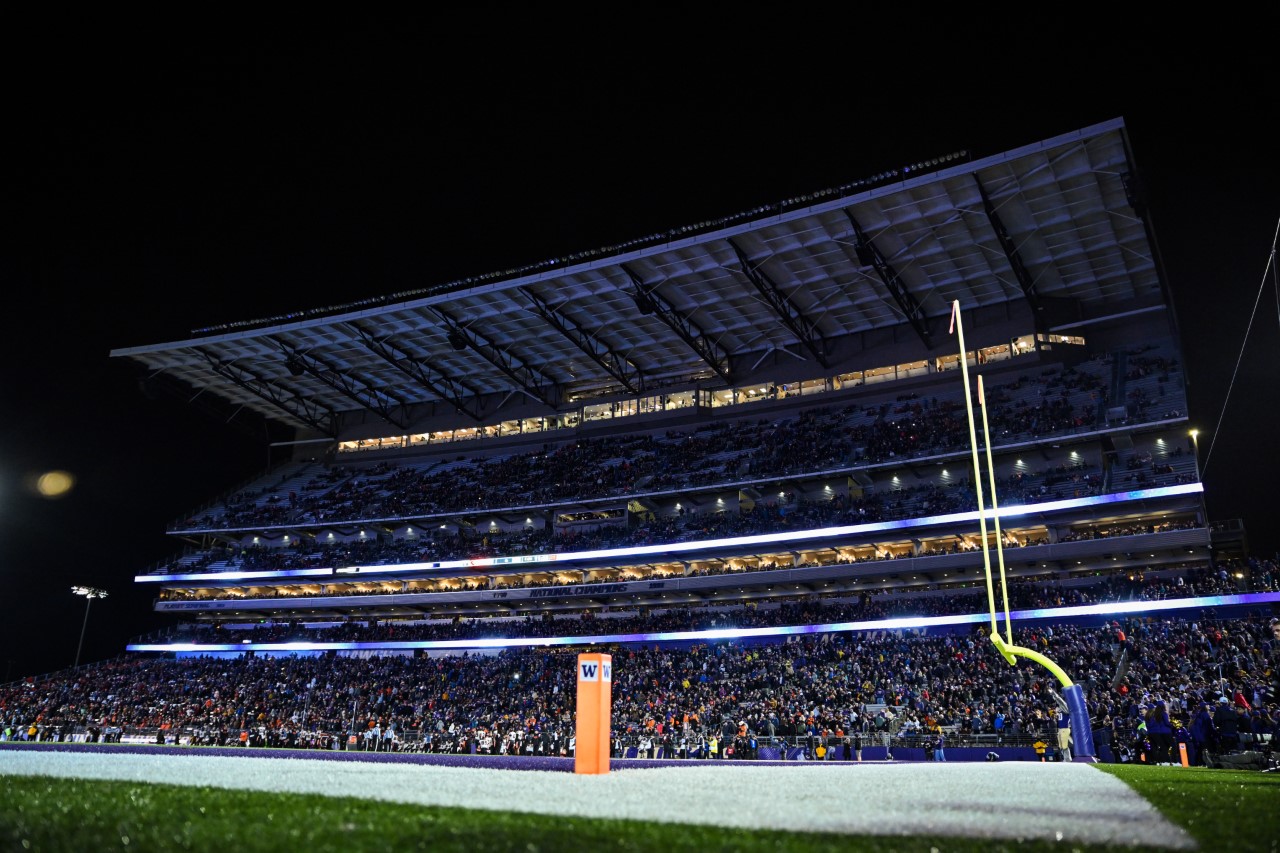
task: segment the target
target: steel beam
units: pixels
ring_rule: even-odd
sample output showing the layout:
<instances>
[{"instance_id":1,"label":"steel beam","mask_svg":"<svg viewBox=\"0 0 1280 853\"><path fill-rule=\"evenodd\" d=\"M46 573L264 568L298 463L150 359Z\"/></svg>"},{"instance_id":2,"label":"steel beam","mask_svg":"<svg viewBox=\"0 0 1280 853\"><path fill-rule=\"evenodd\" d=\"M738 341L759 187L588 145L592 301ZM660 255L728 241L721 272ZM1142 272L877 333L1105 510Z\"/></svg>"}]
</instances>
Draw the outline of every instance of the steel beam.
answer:
<instances>
[{"instance_id":1,"label":"steel beam","mask_svg":"<svg viewBox=\"0 0 1280 853\"><path fill-rule=\"evenodd\" d=\"M273 437L271 427L273 421L261 412L242 403L236 403L214 393L205 393L205 389L198 389L187 382L159 370L140 378L138 382L141 393L149 399L159 399L162 394L191 406L214 419L231 426L254 440L271 442L274 438L283 438L284 434L278 431Z\"/></svg>"},{"instance_id":2,"label":"steel beam","mask_svg":"<svg viewBox=\"0 0 1280 853\"><path fill-rule=\"evenodd\" d=\"M362 343L366 348L437 396L453 405L456 411L478 422L483 419L479 411L464 400L461 390L468 391L473 400L478 401L480 393L441 371L429 362L412 353L404 344L395 342L388 336L379 337L365 327L352 325L354 330Z\"/></svg>"},{"instance_id":3,"label":"steel beam","mask_svg":"<svg viewBox=\"0 0 1280 853\"><path fill-rule=\"evenodd\" d=\"M524 393L554 409L560 403L561 389L559 384L505 348L496 344L470 327L465 327L445 311L437 307L431 307L432 311L439 317L448 329L451 337L455 335L466 341L467 346L509 378Z\"/></svg>"},{"instance_id":4,"label":"steel beam","mask_svg":"<svg viewBox=\"0 0 1280 853\"><path fill-rule=\"evenodd\" d=\"M632 394L641 394L645 389L645 375L641 370L624 357L615 352L594 333L581 325L566 314L552 306L547 300L528 287L520 287L521 292L529 299L534 311L608 373L624 385Z\"/></svg>"},{"instance_id":5,"label":"steel beam","mask_svg":"<svg viewBox=\"0 0 1280 853\"><path fill-rule=\"evenodd\" d=\"M1033 311L1037 331L1041 330L1041 314L1043 307L1035 290L1035 283L1020 256L1015 245L983 186L975 173L973 177L981 197L984 210L1011 267L1015 277Z\"/></svg>"},{"instance_id":6,"label":"steel beam","mask_svg":"<svg viewBox=\"0 0 1280 853\"><path fill-rule=\"evenodd\" d=\"M391 425L403 430L408 430L408 419L394 416L392 409L397 408L407 416L407 403L385 391L379 390L369 381L352 375L337 368L316 356L298 349L277 337L270 338L286 356L286 363L296 365L312 376L326 384Z\"/></svg>"},{"instance_id":7,"label":"steel beam","mask_svg":"<svg viewBox=\"0 0 1280 853\"><path fill-rule=\"evenodd\" d=\"M196 350L205 358L212 370L247 391L279 408L293 418L301 421L329 437L337 438L337 414L323 405L287 392L269 380L246 368L238 366L233 361L223 361L202 348Z\"/></svg>"},{"instance_id":8,"label":"steel beam","mask_svg":"<svg viewBox=\"0 0 1280 853\"><path fill-rule=\"evenodd\" d=\"M872 266L893 297L898 306L927 349L933 349L933 343L926 319L918 302L902 282L898 273L884 257L855 219L847 207L844 211L852 226L856 236L855 248L859 262L865 266Z\"/></svg>"},{"instance_id":9,"label":"steel beam","mask_svg":"<svg viewBox=\"0 0 1280 853\"><path fill-rule=\"evenodd\" d=\"M802 312L768 275L762 268L762 262L754 263L737 243L730 239L729 243L737 255L743 274L748 278L781 321L825 369L830 367L825 350L825 342L815 323Z\"/></svg>"},{"instance_id":10,"label":"steel beam","mask_svg":"<svg viewBox=\"0 0 1280 853\"><path fill-rule=\"evenodd\" d=\"M621 269L631 278L634 288L633 296L643 313L648 313L647 308L673 331L683 341L727 384L732 385L734 381L731 375L729 353L702 331L695 323L658 293L656 285L649 285L625 264L620 264Z\"/></svg>"}]
</instances>

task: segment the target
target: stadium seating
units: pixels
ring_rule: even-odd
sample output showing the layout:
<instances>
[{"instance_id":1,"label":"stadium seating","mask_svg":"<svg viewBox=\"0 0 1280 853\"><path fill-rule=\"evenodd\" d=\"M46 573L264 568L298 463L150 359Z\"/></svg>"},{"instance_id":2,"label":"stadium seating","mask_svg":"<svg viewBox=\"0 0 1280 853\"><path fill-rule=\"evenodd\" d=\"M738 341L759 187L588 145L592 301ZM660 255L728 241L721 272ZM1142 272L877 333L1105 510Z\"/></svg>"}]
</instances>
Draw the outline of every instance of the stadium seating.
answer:
<instances>
[{"instance_id":1,"label":"stadium seating","mask_svg":"<svg viewBox=\"0 0 1280 853\"><path fill-rule=\"evenodd\" d=\"M31 726L45 739L151 735L194 742L248 743L269 746L564 754L570 747L573 719L572 656L576 650L530 649L446 656L383 654L124 658L0 687L0 722L10 738L25 737ZM844 632L759 641L620 646L614 649L614 739L620 751L645 745L677 755L705 755L711 738L737 746L737 758L759 758L759 746L814 756L813 748L856 736L871 750L887 745L901 756L940 733L954 746L1019 745L1053 727L1057 710L1044 670L1032 664L1006 665L979 632L943 630ZM1156 704L1164 701L1194 747L1218 746L1244 732L1253 743L1275 736L1277 719L1267 671L1273 646L1266 621L1244 613L1220 618L1204 613L1166 620L1138 616L1111 623L1098 617L1072 622L1030 623L1017 628L1016 640L1069 663L1088 691L1093 722L1134 760L1147 748L1138 725ZM1217 722L1193 736L1193 721L1207 704ZM1126 654L1128 664L1122 676L1116 668Z\"/></svg>"},{"instance_id":2,"label":"stadium seating","mask_svg":"<svg viewBox=\"0 0 1280 853\"><path fill-rule=\"evenodd\" d=\"M288 524L301 526L508 508L514 510L613 496L719 486L777 476L796 476L881 463L891 459L951 452L967 448L962 402L953 383L926 398L916 393L894 403L812 409L771 420L749 420L700 428L689 433L612 437L570 442L533 451L443 460L438 447L429 461L384 461L365 471L345 462L320 478L311 466L282 479L275 475L226 500L222 506L173 526L173 531L251 529ZM1037 377L1019 376L989 389L991 429L998 442L1047 438L1096 428L1099 403L1103 402L1099 361L1073 368L1048 367ZM1161 401L1180 404L1181 383L1171 383ZM1128 420L1156 419L1145 406Z\"/></svg>"}]
</instances>

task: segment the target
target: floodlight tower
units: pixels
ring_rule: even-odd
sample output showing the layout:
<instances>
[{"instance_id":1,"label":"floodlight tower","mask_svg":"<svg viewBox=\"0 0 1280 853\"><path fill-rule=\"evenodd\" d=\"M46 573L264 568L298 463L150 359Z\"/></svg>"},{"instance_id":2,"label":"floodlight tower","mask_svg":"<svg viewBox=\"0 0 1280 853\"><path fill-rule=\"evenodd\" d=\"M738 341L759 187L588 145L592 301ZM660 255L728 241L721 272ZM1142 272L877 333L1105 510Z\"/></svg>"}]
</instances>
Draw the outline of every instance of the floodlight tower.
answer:
<instances>
[{"instance_id":1,"label":"floodlight tower","mask_svg":"<svg viewBox=\"0 0 1280 853\"><path fill-rule=\"evenodd\" d=\"M78 667L87 625L91 603L94 598L106 598L108 593L104 590L98 588L86 586L74 586L70 589L74 594L86 597L86 606L85 615L75 660L73 668Z\"/></svg>"}]
</instances>

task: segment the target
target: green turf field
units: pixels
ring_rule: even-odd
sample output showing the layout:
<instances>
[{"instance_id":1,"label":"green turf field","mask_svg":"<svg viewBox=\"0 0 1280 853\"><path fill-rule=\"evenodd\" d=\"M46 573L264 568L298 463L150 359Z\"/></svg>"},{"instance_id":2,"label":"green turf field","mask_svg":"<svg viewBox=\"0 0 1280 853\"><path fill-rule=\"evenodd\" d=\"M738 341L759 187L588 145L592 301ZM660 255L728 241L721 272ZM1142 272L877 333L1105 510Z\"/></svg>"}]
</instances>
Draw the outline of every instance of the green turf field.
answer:
<instances>
[{"instance_id":1,"label":"green turf field","mask_svg":"<svg viewBox=\"0 0 1280 853\"><path fill-rule=\"evenodd\" d=\"M357 799L129 783L7 776L0 778L0 850L27 851L257 851L302 850L308 853L401 850L459 851L465 853L488 851L621 850L628 851L865 851L1136 850L1073 844L996 842L970 839L845 836L746 830L400 805ZM1107 766L1098 772L1110 772L1124 780L1195 837L1204 851L1276 851L1280 832L1280 775L1161 767Z\"/></svg>"}]
</instances>

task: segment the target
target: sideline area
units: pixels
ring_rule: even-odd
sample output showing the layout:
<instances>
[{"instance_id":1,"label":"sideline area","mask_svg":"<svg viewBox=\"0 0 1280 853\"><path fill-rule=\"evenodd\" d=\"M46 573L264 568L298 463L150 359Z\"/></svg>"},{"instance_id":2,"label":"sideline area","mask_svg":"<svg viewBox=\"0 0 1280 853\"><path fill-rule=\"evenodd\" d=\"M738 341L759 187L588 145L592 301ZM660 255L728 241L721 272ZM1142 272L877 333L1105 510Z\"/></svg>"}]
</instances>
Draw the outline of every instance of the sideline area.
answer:
<instances>
[{"instance_id":1,"label":"sideline area","mask_svg":"<svg viewBox=\"0 0 1280 853\"><path fill-rule=\"evenodd\" d=\"M932 835L988 839L1028 839L1195 849L1195 840L1117 778L1085 765L1037 762L849 765L798 763L789 768L727 764L654 767L643 770L620 769L601 777L559 772L511 773L501 769L360 761L284 761L254 756L182 755L7 749L0 751L0 774L123 781L377 799L393 802L556 815L749 828L893 836ZM697 791L699 796L669 796L672 791Z\"/></svg>"}]
</instances>

